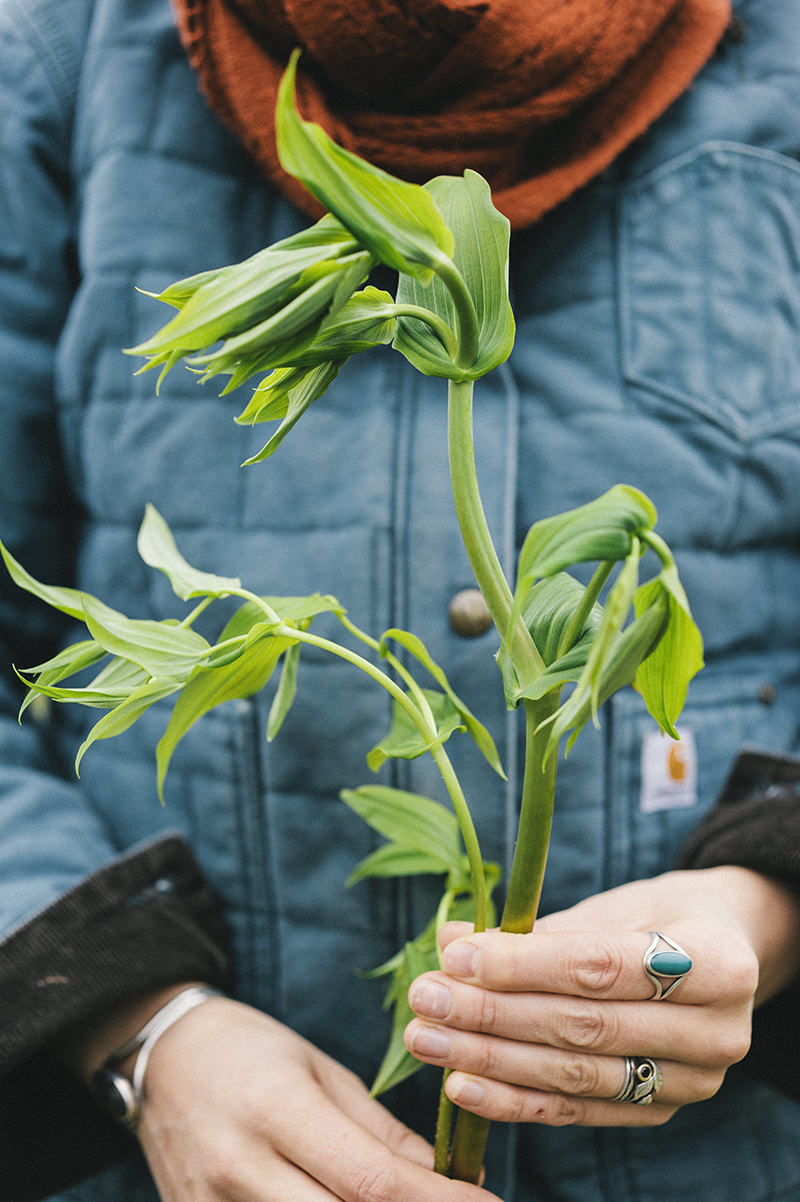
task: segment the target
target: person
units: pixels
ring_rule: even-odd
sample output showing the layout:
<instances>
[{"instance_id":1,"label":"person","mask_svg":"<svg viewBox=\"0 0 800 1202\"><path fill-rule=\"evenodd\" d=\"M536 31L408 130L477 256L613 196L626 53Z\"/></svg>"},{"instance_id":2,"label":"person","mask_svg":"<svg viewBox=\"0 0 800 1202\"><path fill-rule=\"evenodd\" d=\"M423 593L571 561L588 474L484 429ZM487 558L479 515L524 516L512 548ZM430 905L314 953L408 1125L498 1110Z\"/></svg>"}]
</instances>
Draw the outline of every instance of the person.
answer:
<instances>
[{"instance_id":1,"label":"person","mask_svg":"<svg viewBox=\"0 0 800 1202\"><path fill-rule=\"evenodd\" d=\"M384 961L427 920L434 886L428 881L343 884L372 838L337 795L366 778L363 756L386 727L372 684L336 661L304 656L298 699L278 740L266 746L264 695L211 712L176 751L160 808L152 752L167 719L159 704L121 737L97 743L72 772L88 718L74 706L36 707L18 724L19 683L10 668L37 665L74 634L2 577L0 773L0 1195L5 1201L246 1202L480 1202L676 1202L692 1189L710 1202L763 1202L800 1196L798 1017L800 838L798 747L798 321L800 33L792 0L741 0L735 19L718 0L587 3L278 4L277 0L178 0L175 16L165 0L0 0L0 406L0 538L37 579L72 584L137 617L176 614L167 583L138 561L134 538L147 501L165 515L187 560L268 593L334 592L366 630L414 629L493 728L509 776L506 789L466 749L458 753L487 858L507 862L515 823L519 728L501 709L492 637L464 623L457 598L473 584L447 497L442 382L415 374L388 348L355 358L266 466L241 468L251 434L233 424L238 404L176 368L158 391L120 352L151 333L161 317L149 296L179 277L241 259L307 223L306 199L277 171L271 129L275 82L294 44L305 48L300 107L365 156L412 179L472 167L486 174L513 223L511 285L518 335L509 363L479 383L474 420L488 519L509 554L534 519L585 502L622 479L653 497L706 642L707 666L694 683L671 755L631 689L618 694L563 764L541 920L530 937L444 928L443 969L415 982L407 1042L419 1059L450 1067L449 1094L493 1124L482 1187L433 1174L429 1141L440 1075L425 1068L379 1101L367 1094L388 1032L368 969ZM123 1082L144 1071L135 1037L156 1015L136 1133L106 1111L88 1083L108 1060ZM437 789L423 758L403 764L394 783L426 795ZM671 956L673 991L651 969Z\"/></svg>"}]
</instances>

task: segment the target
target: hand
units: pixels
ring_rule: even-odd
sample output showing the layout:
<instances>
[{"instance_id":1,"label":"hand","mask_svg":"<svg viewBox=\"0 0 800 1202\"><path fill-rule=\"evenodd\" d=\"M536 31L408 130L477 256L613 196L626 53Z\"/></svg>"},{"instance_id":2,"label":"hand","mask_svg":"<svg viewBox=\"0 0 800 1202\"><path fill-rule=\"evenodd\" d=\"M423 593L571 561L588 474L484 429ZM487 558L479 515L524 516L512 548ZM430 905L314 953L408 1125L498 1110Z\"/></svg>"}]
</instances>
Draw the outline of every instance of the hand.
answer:
<instances>
[{"instance_id":1,"label":"hand","mask_svg":"<svg viewBox=\"0 0 800 1202\"><path fill-rule=\"evenodd\" d=\"M725 867L674 873L625 885L538 921L534 934L470 933L465 924L450 924L442 933L444 971L425 974L411 986L410 1003L417 1016L406 1029L406 1045L419 1059L452 1069L445 1088L455 1103L491 1120L603 1126L644 1126L665 1123L680 1106L711 1096L720 1088L727 1068L744 1056L749 1046L752 1006L777 992L800 970L800 907L788 890L746 869ZM652 1000L653 988L642 966L650 940L649 931L662 931L686 950L694 966L668 999ZM650 1057L662 1071L662 1088L648 1106L612 1101L623 1085L626 1057Z\"/></svg>"},{"instance_id":2,"label":"hand","mask_svg":"<svg viewBox=\"0 0 800 1202\"><path fill-rule=\"evenodd\" d=\"M156 1042L147 1069L144 1106L138 1134L163 1202L410 1202L500 1202L487 1191L434 1174L432 1148L370 1097L359 1079L280 1023L247 1006L223 998L210 1000L185 1015Z\"/></svg>"}]
</instances>

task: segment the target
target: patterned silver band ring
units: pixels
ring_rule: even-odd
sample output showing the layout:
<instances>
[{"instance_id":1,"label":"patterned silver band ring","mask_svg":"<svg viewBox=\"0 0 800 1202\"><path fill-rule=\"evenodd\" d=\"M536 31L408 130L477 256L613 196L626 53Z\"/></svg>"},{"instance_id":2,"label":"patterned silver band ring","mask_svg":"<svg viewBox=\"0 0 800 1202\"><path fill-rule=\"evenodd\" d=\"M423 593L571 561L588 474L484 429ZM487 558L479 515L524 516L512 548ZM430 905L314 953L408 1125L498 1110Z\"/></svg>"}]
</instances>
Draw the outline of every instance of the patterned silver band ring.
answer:
<instances>
[{"instance_id":1,"label":"patterned silver band ring","mask_svg":"<svg viewBox=\"0 0 800 1202\"><path fill-rule=\"evenodd\" d=\"M636 1105L649 1105L662 1086L662 1071L654 1060L644 1057L625 1057L625 1077L622 1088L611 1100L629 1102Z\"/></svg>"}]
</instances>

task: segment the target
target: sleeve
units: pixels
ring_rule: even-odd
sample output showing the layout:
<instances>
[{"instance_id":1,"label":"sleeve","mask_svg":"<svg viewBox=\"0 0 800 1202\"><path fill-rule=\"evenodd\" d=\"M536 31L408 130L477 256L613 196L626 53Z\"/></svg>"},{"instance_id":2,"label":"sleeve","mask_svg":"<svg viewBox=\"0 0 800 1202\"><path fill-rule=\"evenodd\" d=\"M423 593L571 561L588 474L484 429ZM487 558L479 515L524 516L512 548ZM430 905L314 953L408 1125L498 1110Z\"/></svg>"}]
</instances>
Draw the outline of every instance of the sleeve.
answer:
<instances>
[{"instance_id":1,"label":"sleeve","mask_svg":"<svg viewBox=\"0 0 800 1202\"><path fill-rule=\"evenodd\" d=\"M125 1131L96 1105L89 1091L65 1070L50 1047L70 1026L123 1000L175 981L200 980L225 989L229 982L226 929L218 902L203 878L189 848L178 836L166 836L118 857L8 935L0 948L0 1082L0 1197L33 1202L86 1177L135 1152L135 1143Z\"/></svg>"},{"instance_id":2,"label":"sleeve","mask_svg":"<svg viewBox=\"0 0 800 1202\"><path fill-rule=\"evenodd\" d=\"M52 749L46 712L17 722L22 691L10 665L33 666L53 654L63 634L50 612L14 587L0 564L0 1197L21 1202L43 1197L102 1168L132 1149L132 1140L96 1109L88 1092L64 1070L48 1048L71 1025L120 1000L175 981L201 979L226 987L225 931L219 907L185 844L171 836L132 850L118 849L68 766L60 766ZM0 0L0 539L39 579L66 582L72 577L81 513L69 490L59 448L54 386L59 340L78 280L74 239L75 207L70 170L72 111L91 0Z\"/></svg>"},{"instance_id":3,"label":"sleeve","mask_svg":"<svg viewBox=\"0 0 800 1202\"><path fill-rule=\"evenodd\" d=\"M704 868L730 864L749 868L779 881L795 893L800 903L800 759L746 749L739 754L717 803L690 838L679 857L678 868ZM740 1069L800 1101L800 1045L796 1039L800 1017L800 980L794 982L754 1013L752 1046Z\"/></svg>"}]
</instances>

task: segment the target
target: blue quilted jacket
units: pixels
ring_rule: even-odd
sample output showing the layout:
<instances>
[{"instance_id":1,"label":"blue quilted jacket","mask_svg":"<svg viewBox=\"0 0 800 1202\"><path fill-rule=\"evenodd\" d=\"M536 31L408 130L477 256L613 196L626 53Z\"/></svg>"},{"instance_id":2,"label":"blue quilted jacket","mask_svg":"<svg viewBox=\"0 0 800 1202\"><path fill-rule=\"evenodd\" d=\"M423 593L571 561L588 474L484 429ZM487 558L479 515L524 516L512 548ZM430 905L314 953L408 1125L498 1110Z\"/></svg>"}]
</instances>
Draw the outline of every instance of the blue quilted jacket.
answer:
<instances>
[{"instance_id":1,"label":"blue quilted jacket","mask_svg":"<svg viewBox=\"0 0 800 1202\"><path fill-rule=\"evenodd\" d=\"M179 611L166 581L139 563L134 538L148 500L164 514L190 563L243 579L257 593L334 592L360 625L376 634L393 625L417 631L494 735L510 774L506 789L466 746L457 750L486 855L506 864L515 820L519 725L502 707L491 633L464 639L447 623L450 598L472 583L448 497L443 382L420 377L388 348L355 358L266 466L238 466L261 442L232 421L243 405L177 368L155 395L153 375L137 376L119 348L143 341L164 315L143 293L202 269L241 259L302 224L207 109L175 34L167 0L0 0L0 537L38 578L81 586L127 614L160 618ZM706 641L707 661L681 721L687 747L684 781L672 793L652 783L652 723L632 689L619 694L563 765L544 909L561 908L597 891L668 868L714 799L741 745L796 751L800 710L800 273L800 26L794 0L742 0L743 38L727 38L690 90L605 175L512 242L511 286L519 333L510 362L477 386L476 439L488 519L508 562L534 519L586 501L622 480L652 496ZM209 714L177 749L159 807L153 753L168 714L158 706L122 737L94 745L75 780L71 760L92 716L67 706L17 722L18 691L9 673L0 696L0 977L8 981L3 1028L33 1021L40 1034L7 1060L20 1091L35 1079L38 1050L77 1012L69 988L83 951L134 912L162 932L165 952L156 968L143 952L140 980L172 979L189 969L228 983L237 996L274 1014L370 1079L387 1037L379 985L355 973L380 963L429 918L430 883L343 883L372 845L372 835L338 800L339 789L368 782L364 753L385 731L388 705L372 683L340 662L309 653L301 664L299 698L277 742L265 744L266 695ZM494 1129L488 1183L507 1202L678 1202L700 1187L704 1202L800 1200L800 1104L734 1071L719 1094L655 1130ZM68 632L5 580L0 581L1 663L39 663ZM119 1166L58 1195L66 1202L153 1202L156 1193L141 1162L127 1153ZM192 953L181 944L182 912L203 928L207 890L219 898L229 936L231 970L199 929ZM426 1070L388 1101L418 1128L428 1124L439 1075ZM47 1148L48 1124L36 1110L28 1131L6 1126L8 1147ZM402 765L397 784L438 795L433 768L421 759ZM110 970L94 983L96 1003L112 999ZM80 932L42 946L42 930ZM344 1002L359 1021L348 1031L339 1020Z\"/></svg>"}]
</instances>

